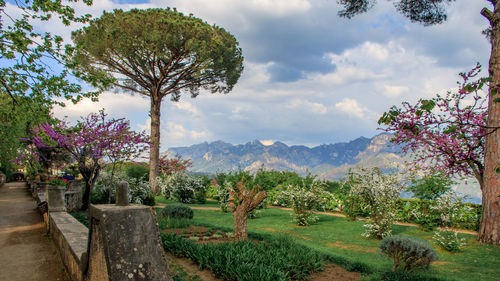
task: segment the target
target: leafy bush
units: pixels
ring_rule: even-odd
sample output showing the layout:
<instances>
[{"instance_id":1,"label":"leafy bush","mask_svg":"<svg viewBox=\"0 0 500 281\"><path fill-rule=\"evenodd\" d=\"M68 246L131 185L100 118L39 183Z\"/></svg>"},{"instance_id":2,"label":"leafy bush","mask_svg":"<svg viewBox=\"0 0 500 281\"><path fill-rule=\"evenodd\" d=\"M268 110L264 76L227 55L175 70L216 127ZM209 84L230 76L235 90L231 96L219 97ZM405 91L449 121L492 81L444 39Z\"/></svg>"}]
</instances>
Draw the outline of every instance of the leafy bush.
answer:
<instances>
[{"instance_id":1,"label":"leafy bush","mask_svg":"<svg viewBox=\"0 0 500 281\"><path fill-rule=\"evenodd\" d=\"M230 195L229 191L232 187L230 182L224 182L223 184L218 186L218 191L217 196L219 199L219 205L220 207L223 212L228 212L229 210L230 199Z\"/></svg>"},{"instance_id":2,"label":"leafy bush","mask_svg":"<svg viewBox=\"0 0 500 281\"><path fill-rule=\"evenodd\" d=\"M194 214L193 210L189 207L183 204L177 203L173 203L175 204L169 204L164 207L161 212L161 213L164 217L173 218L181 218L192 219L194 215Z\"/></svg>"},{"instance_id":3,"label":"leafy bush","mask_svg":"<svg viewBox=\"0 0 500 281\"><path fill-rule=\"evenodd\" d=\"M323 188L323 184L317 181L314 181L309 184L307 184L305 180L302 184L298 185L290 185L286 190L281 193L281 196L285 197L287 201L291 202L291 206L294 210L295 217L294 219L297 224L301 226L306 226L317 221L319 218L313 214L313 210L323 207L323 197L327 192Z\"/></svg>"},{"instance_id":4,"label":"leafy bush","mask_svg":"<svg viewBox=\"0 0 500 281\"><path fill-rule=\"evenodd\" d=\"M173 234L162 234L163 247L177 256L187 257L199 264L201 268L209 268L220 278L224 280L234 280L249 281L260 280L264 281L287 280L304 280L313 272L321 270L324 262L320 254L311 250L304 246L294 243L291 239L283 238L274 239L265 242L241 241L234 243L219 243L197 244L189 240Z\"/></svg>"},{"instance_id":5,"label":"leafy bush","mask_svg":"<svg viewBox=\"0 0 500 281\"><path fill-rule=\"evenodd\" d=\"M383 239L379 246L382 254L392 258L394 263L393 270L394 272L398 268L408 272L411 272L416 269L429 269L430 263L438 259L438 257L433 248L425 241L403 236L390 236Z\"/></svg>"},{"instance_id":6,"label":"leafy bush","mask_svg":"<svg viewBox=\"0 0 500 281\"><path fill-rule=\"evenodd\" d=\"M153 192L148 182L142 179L130 178L122 172L115 173L113 180L111 180L111 173L103 171L98 178L96 186L92 192L91 201L92 204L108 204L108 198L110 198L110 203L114 203L116 199L115 200L116 182L125 181L129 183L130 199L130 203L141 204L152 206L155 204Z\"/></svg>"},{"instance_id":7,"label":"leafy bush","mask_svg":"<svg viewBox=\"0 0 500 281\"><path fill-rule=\"evenodd\" d=\"M148 180L149 176L149 168L144 164L138 163L135 163L131 164L127 167L125 172L127 177L136 179L137 180Z\"/></svg>"},{"instance_id":8,"label":"leafy bush","mask_svg":"<svg viewBox=\"0 0 500 281\"><path fill-rule=\"evenodd\" d=\"M457 231L451 231L447 228L444 230L440 230L436 231L433 237L437 244L446 250L450 252L456 252L462 250L462 248L466 245L465 240L464 238L460 238Z\"/></svg>"},{"instance_id":9,"label":"leafy bush","mask_svg":"<svg viewBox=\"0 0 500 281\"><path fill-rule=\"evenodd\" d=\"M395 220L395 203L401 192L404 186L402 175L394 172L384 173L378 168L367 169L359 168L356 170L350 170L348 175L351 188L350 193L352 197L358 196L362 202L368 207L370 215L365 226L365 231L362 235L366 237L383 238L390 235L392 226Z\"/></svg>"},{"instance_id":10,"label":"leafy bush","mask_svg":"<svg viewBox=\"0 0 500 281\"><path fill-rule=\"evenodd\" d=\"M175 172L173 174L158 178L157 182L162 194L168 199L168 198L184 203L194 203L196 198L205 202L205 197L206 189L201 178L196 176L191 176L185 172Z\"/></svg>"}]
</instances>

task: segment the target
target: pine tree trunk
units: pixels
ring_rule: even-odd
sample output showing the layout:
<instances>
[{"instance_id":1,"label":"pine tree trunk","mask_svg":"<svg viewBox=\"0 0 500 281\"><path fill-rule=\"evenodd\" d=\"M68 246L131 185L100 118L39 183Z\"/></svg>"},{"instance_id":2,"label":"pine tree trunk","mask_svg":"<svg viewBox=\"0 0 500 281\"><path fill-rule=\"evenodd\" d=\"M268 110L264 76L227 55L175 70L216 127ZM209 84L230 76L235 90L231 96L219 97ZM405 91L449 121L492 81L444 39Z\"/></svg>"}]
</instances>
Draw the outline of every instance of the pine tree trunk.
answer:
<instances>
[{"instance_id":1,"label":"pine tree trunk","mask_svg":"<svg viewBox=\"0 0 500 281\"><path fill-rule=\"evenodd\" d=\"M149 183L152 188L154 193L158 192L157 191L157 187L155 182L158 175L158 169L160 149L160 128L161 106L161 98L151 96L151 108L150 112L151 122L151 134L150 157L150 164L149 179Z\"/></svg>"},{"instance_id":2,"label":"pine tree trunk","mask_svg":"<svg viewBox=\"0 0 500 281\"><path fill-rule=\"evenodd\" d=\"M247 227L247 223L248 211L243 208L237 208L235 212L233 212L234 228L234 238L237 240L247 239L248 238Z\"/></svg>"},{"instance_id":3,"label":"pine tree trunk","mask_svg":"<svg viewBox=\"0 0 500 281\"><path fill-rule=\"evenodd\" d=\"M488 114L487 124L488 128L485 144L484 175L484 181L482 189L482 214L478 240L483 243L494 244L500 244L500 174L496 170L500 163L500 153L499 149L500 137L500 130L494 128L500 127L500 102L494 102L494 99L500 97L500 94L489 95ZM500 84L500 3L495 5L494 13L485 9L481 12L490 22L492 30L491 45L492 43L491 55L489 63L489 72L492 79L491 86L495 87Z\"/></svg>"}]
</instances>

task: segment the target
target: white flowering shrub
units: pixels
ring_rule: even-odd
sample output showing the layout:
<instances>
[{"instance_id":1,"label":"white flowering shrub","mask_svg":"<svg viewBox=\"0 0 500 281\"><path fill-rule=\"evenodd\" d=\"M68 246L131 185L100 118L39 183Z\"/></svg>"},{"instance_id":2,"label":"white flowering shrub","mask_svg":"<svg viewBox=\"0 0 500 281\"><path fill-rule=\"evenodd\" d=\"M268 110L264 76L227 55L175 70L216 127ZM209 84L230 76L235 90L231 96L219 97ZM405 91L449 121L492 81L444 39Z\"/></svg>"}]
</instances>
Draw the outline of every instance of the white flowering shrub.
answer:
<instances>
[{"instance_id":1,"label":"white flowering shrub","mask_svg":"<svg viewBox=\"0 0 500 281\"><path fill-rule=\"evenodd\" d=\"M232 186L230 182L227 181L223 184L218 186L217 192L217 196L219 199L219 205L221 209L224 213L229 211L230 197L230 190L234 191Z\"/></svg>"},{"instance_id":2,"label":"white flowering shrub","mask_svg":"<svg viewBox=\"0 0 500 281\"><path fill-rule=\"evenodd\" d=\"M433 238L439 246L450 252L456 252L462 250L466 243L464 238L460 238L457 231L451 231L447 228L443 230L439 230L435 232Z\"/></svg>"},{"instance_id":3,"label":"white flowering shrub","mask_svg":"<svg viewBox=\"0 0 500 281\"><path fill-rule=\"evenodd\" d=\"M155 204L154 199L154 195L148 182L142 179L140 179L129 177L121 171L117 172L112 176L110 172L102 171L97 179L95 191L92 195L93 196L92 203L96 204L101 203L108 203L108 198L110 199L110 203L115 203L116 184L121 181L125 181L129 184L130 198L130 203L142 204L151 206Z\"/></svg>"},{"instance_id":4,"label":"white flowering shrub","mask_svg":"<svg viewBox=\"0 0 500 281\"><path fill-rule=\"evenodd\" d=\"M459 195L453 191L449 190L440 197L435 200L433 206L430 208L440 215L442 224L441 226L455 226L453 225L462 218L458 217L464 212L459 212L465 197Z\"/></svg>"},{"instance_id":5,"label":"white flowering shrub","mask_svg":"<svg viewBox=\"0 0 500 281\"><path fill-rule=\"evenodd\" d=\"M313 214L313 210L324 208L324 202L323 197L326 192L323 187L323 184L317 181L313 181L312 183L308 184L304 182L299 185L289 185L287 189L281 192L280 197L283 197L283 200L289 202L294 211L294 221L301 226L307 226L317 221L319 218Z\"/></svg>"},{"instance_id":6,"label":"white flowering shrub","mask_svg":"<svg viewBox=\"0 0 500 281\"><path fill-rule=\"evenodd\" d=\"M384 173L378 168L367 169L363 168L348 171L351 185L350 196L357 197L365 204L369 212L369 217L365 225L365 231L362 235L366 237L371 237L381 239L387 236L391 235L391 229L395 219L395 203L404 187L404 179L402 174L393 172Z\"/></svg>"},{"instance_id":7,"label":"white flowering shrub","mask_svg":"<svg viewBox=\"0 0 500 281\"><path fill-rule=\"evenodd\" d=\"M168 199L172 199L184 203L193 203L195 200L195 196L196 192L202 191L204 192L206 188L201 178L195 176L191 176L185 172L176 172L169 175L157 178L157 184L159 187L161 194L165 196Z\"/></svg>"}]
</instances>

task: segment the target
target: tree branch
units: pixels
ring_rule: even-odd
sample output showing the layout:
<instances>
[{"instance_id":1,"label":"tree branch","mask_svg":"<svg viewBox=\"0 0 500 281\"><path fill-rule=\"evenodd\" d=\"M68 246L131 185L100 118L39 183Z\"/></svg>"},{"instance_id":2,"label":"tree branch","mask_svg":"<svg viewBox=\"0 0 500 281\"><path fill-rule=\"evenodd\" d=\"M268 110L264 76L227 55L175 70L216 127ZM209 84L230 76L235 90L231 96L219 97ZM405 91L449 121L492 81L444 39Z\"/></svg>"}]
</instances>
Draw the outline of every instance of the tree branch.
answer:
<instances>
[{"instance_id":1,"label":"tree branch","mask_svg":"<svg viewBox=\"0 0 500 281\"><path fill-rule=\"evenodd\" d=\"M491 11L487 8L483 8L480 13L487 19L491 22L493 18L494 15L492 11Z\"/></svg>"}]
</instances>

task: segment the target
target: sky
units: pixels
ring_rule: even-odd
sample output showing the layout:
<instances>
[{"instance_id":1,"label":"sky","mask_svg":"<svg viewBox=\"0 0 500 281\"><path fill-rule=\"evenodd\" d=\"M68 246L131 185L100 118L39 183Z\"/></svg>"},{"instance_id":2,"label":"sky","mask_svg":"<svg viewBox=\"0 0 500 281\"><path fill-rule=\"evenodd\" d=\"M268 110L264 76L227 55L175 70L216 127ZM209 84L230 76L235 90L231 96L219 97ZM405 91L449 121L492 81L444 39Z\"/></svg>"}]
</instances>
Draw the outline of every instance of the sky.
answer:
<instances>
[{"instance_id":1,"label":"sky","mask_svg":"<svg viewBox=\"0 0 500 281\"><path fill-rule=\"evenodd\" d=\"M458 73L470 70L478 62L482 63L486 77L490 48L489 42L481 32L488 27L488 22L480 14L480 10L489 5L487 1L458 0L448 6L448 19L444 24L427 27L409 21L397 12L390 1L379 1L371 11L350 20L338 17L337 12L341 7L333 0L112 0L94 0L94 6L77 5L77 13L89 13L98 18L104 10L160 7L173 7L187 15L191 13L209 23L221 26L234 35L242 48L245 68L240 79L229 94L211 94L203 91L195 100L186 93L178 103L166 98L162 104L161 127L161 150L165 151L169 147L183 146L220 140L234 144L240 144L257 139L268 145L278 140L290 145L300 144L310 146L349 141L361 136L372 137L379 133L377 119L393 105L399 105L404 101L415 102L420 98L426 98L457 88ZM149 130L149 99L134 95L108 92L102 94L98 102L85 101L54 110L54 116L72 121L103 108L113 117L126 117L134 130ZM71 31L82 26L63 27L54 23L37 27L62 35L69 44Z\"/></svg>"}]
</instances>

